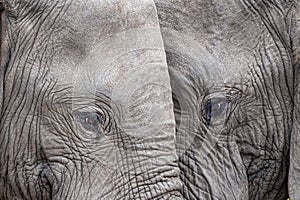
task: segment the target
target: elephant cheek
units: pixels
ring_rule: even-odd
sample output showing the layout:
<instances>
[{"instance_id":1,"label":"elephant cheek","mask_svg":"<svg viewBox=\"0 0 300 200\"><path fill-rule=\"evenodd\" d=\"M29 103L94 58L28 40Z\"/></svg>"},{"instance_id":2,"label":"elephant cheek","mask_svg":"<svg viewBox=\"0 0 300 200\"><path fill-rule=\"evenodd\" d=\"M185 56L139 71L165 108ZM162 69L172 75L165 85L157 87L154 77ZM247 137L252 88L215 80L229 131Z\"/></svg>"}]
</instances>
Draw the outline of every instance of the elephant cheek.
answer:
<instances>
[{"instance_id":1,"label":"elephant cheek","mask_svg":"<svg viewBox=\"0 0 300 200\"><path fill-rule=\"evenodd\" d=\"M184 183L184 196L195 195L195 198L200 199L248 199L248 183L246 171L241 159L237 144L233 141L229 142L223 142L212 137L208 140L201 143L201 147L194 144L183 154L179 158L180 162L179 165L183 172L181 176Z\"/></svg>"},{"instance_id":2,"label":"elephant cheek","mask_svg":"<svg viewBox=\"0 0 300 200\"><path fill-rule=\"evenodd\" d=\"M238 148L237 144L234 142L230 142L228 143L220 143L216 145L216 149L209 154L207 158L210 158L207 163L207 166L204 165L203 170L204 177L208 180L208 186L212 189L212 194L216 194L220 198L226 196L226 199L248 199L248 183L246 171L241 158ZM219 183L217 188L215 183ZM215 158L211 157L215 155ZM216 170L210 170L214 168Z\"/></svg>"}]
</instances>

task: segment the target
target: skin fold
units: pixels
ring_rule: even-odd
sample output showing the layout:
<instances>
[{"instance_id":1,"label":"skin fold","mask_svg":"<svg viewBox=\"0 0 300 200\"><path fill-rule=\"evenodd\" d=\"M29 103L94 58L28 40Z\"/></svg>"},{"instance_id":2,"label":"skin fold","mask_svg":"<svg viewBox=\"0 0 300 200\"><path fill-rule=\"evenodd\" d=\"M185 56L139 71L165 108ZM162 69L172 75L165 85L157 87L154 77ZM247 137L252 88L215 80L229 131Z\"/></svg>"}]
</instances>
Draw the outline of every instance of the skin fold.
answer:
<instances>
[{"instance_id":1,"label":"skin fold","mask_svg":"<svg viewBox=\"0 0 300 200\"><path fill-rule=\"evenodd\" d=\"M23 199L146 199L271 200L297 199L300 195L299 114L300 97L299 62L300 43L299 36L299 1L293 0L84 0L3 0L1 20L0 107L0 200Z\"/></svg>"},{"instance_id":2,"label":"skin fold","mask_svg":"<svg viewBox=\"0 0 300 200\"><path fill-rule=\"evenodd\" d=\"M295 23L294 33L292 38L293 40L293 44L294 60L293 60L295 72L294 95L294 103L293 122L293 126L291 138L290 149L290 158L289 179L289 183L288 183L290 199L297 199L300 195L300 181L299 183L300 177L300 142L299 138L300 132L300 95L300 73L299 69L300 65L299 66L300 61L299 57L300 47L300 39L299 35L300 29L300 15L297 11L294 15L294 25Z\"/></svg>"},{"instance_id":3,"label":"skin fold","mask_svg":"<svg viewBox=\"0 0 300 200\"><path fill-rule=\"evenodd\" d=\"M2 93L0 144L0 199L69 199L181 199L180 190L181 186L175 148L175 125L170 84L161 34L154 2L150 0L113 1L103 0L88 1L72 0L43 0L37 1L25 0L17 1L4 1L5 12L2 13L1 83L3 89Z\"/></svg>"}]
</instances>

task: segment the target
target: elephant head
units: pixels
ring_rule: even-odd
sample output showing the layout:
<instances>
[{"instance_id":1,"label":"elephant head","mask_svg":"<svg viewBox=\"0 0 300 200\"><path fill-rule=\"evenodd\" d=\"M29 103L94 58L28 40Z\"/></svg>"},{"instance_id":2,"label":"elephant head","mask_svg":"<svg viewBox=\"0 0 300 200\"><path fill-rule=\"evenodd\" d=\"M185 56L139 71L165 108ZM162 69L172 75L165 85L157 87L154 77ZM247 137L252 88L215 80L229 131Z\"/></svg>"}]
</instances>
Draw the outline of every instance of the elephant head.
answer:
<instances>
[{"instance_id":1,"label":"elephant head","mask_svg":"<svg viewBox=\"0 0 300 200\"><path fill-rule=\"evenodd\" d=\"M171 199L181 198L179 172L175 147L175 125L170 84L164 49L154 2L150 0L96 0L92 1L70 0L3 0L4 10L2 14L1 65L1 95L0 168L0 199Z\"/></svg>"},{"instance_id":2,"label":"elephant head","mask_svg":"<svg viewBox=\"0 0 300 200\"><path fill-rule=\"evenodd\" d=\"M185 1L175 0L156 0L161 29L166 51L173 95L174 109L176 124L176 146L183 185L182 194L187 199L267 199L286 200L288 195L289 146L293 121L294 100L295 58L298 53L294 50L300 46L295 39L300 36L295 24L299 10L296 1L229 1L221 0L216 1L198 0ZM291 156L296 163L293 169L295 173L299 167L299 155ZM296 152L299 145L293 138L291 142ZM299 182L299 178L290 176L289 181ZM294 191L299 187L299 183L293 185ZM293 195L295 200L300 196ZM295 131L294 138L298 135ZM299 125L294 128L299 129Z\"/></svg>"},{"instance_id":3,"label":"elephant head","mask_svg":"<svg viewBox=\"0 0 300 200\"><path fill-rule=\"evenodd\" d=\"M286 200L288 196L295 199L299 196L300 158L298 151L299 109L299 8L296 1L212 0L95 0L91 1L71 0L3 0L1 24L0 109L0 199L205 199L267 199Z\"/></svg>"}]
</instances>

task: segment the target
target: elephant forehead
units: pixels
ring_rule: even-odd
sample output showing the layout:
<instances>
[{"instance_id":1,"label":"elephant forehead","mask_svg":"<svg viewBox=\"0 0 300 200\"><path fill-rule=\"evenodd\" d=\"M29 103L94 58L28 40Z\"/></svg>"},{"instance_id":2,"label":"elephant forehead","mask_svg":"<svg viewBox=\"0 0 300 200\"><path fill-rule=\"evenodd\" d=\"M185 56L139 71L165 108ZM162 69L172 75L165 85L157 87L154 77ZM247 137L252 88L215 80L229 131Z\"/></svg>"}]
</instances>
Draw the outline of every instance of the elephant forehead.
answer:
<instances>
[{"instance_id":1,"label":"elephant forehead","mask_svg":"<svg viewBox=\"0 0 300 200\"><path fill-rule=\"evenodd\" d=\"M197 41L193 36L185 34L172 30L167 30L163 29L163 32L165 44L165 48L168 53L168 63L171 68L179 72L179 74L184 75L187 77L199 78L209 87L215 85L237 84L238 85L248 79L250 66L254 59L253 54L245 49L222 42L216 42L212 43L205 40L201 41Z\"/></svg>"},{"instance_id":2,"label":"elephant forehead","mask_svg":"<svg viewBox=\"0 0 300 200\"><path fill-rule=\"evenodd\" d=\"M77 0L71 2L67 10L60 21L53 27L59 31L55 39L58 46L63 44L64 48L69 47L72 52L74 47L79 48L84 53L89 52L92 46L96 45L117 33L131 29L135 29L149 27L158 27L158 19L154 4L151 0L144 0L140 1L136 0L129 1L117 0L105 0L81 1Z\"/></svg>"},{"instance_id":3,"label":"elephant forehead","mask_svg":"<svg viewBox=\"0 0 300 200\"><path fill-rule=\"evenodd\" d=\"M74 63L64 56L58 57L56 66L52 67L52 72L58 79L60 83L73 85L74 91L76 93L81 93L98 90L98 89L105 90L112 92L117 91L120 87L128 84L132 84L132 87L128 87L127 90L129 92L139 85L152 83L156 83L160 79L165 80L164 76L161 72L166 73L166 61L161 36L158 28L146 28L144 29L135 29L122 32L111 37L95 46L80 62Z\"/></svg>"},{"instance_id":4,"label":"elephant forehead","mask_svg":"<svg viewBox=\"0 0 300 200\"><path fill-rule=\"evenodd\" d=\"M99 88L110 91L119 84L123 84L128 75L140 73L139 78L145 79L147 73L152 71L149 67L149 63L153 62L166 63L163 49L163 45L156 11L153 2L148 0L138 1L124 1L114 0L112 1L73 1L70 6L61 22L57 23L56 27L60 30L55 39L53 47L55 49L52 64L49 68L53 75L60 83L74 85L75 92L83 92L82 88L90 90L95 90ZM142 53L144 57L140 56Z\"/></svg>"}]
</instances>

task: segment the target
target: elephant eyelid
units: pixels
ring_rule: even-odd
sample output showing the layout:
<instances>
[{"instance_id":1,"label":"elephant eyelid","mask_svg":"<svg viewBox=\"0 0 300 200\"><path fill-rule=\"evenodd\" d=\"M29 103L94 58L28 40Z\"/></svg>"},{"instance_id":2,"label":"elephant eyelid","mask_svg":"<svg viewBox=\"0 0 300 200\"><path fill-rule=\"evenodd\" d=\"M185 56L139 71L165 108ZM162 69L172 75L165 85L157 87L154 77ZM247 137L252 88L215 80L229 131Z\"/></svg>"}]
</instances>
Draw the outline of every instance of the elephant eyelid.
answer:
<instances>
[{"instance_id":1,"label":"elephant eyelid","mask_svg":"<svg viewBox=\"0 0 300 200\"><path fill-rule=\"evenodd\" d=\"M99 134L104 134L105 129L106 129L108 115L107 117L105 112L103 112L94 110L92 111L80 110L82 111L78 111L74 112L75 121L79 123L82 127L84 129L89 132L93 132Z\"/></svg>"}]
</instances>

